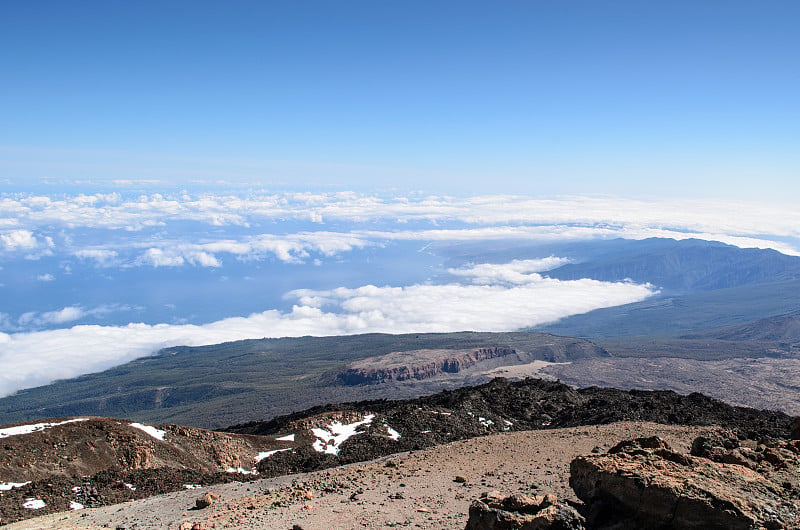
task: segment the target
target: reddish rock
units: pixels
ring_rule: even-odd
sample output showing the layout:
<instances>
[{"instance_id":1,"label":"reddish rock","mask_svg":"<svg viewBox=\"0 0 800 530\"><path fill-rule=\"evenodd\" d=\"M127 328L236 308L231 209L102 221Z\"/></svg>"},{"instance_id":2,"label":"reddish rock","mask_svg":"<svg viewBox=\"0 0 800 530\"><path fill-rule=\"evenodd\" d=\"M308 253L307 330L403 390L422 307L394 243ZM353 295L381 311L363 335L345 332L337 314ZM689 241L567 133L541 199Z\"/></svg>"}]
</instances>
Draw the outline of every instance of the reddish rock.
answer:
<instances>
[{"instance_id":1,"label":"reddish rock","mask_svg":"<svg viewBox=\"0 0 800 530\"><path fill-rule=\"evenodd\" d=\"M492 492L483 495L479 500L473 501L469 510L469 519L465 530L509 530L513 529L536 530L584 530L585 519L572 507L567 504L559 502L553 495L535 496L520 494L504 497L497 492Z\"/></svg>"},{"instance_id":2,"label":"reddish rock","mask_svg":"<svg viewBox=\"0 0 800 530\"><path fill-rule=\"evenodd\" d=\"M614 454L583 456L572 461L570 471L570 484L578 497L586 503L589 525L593 528L694 528L728 530L758 528L789 528L800 524L800 499L785 492L785 488L755 470L739 465L716 462L706 458L675 453L665 444L635 441ZM654 445L647 450L642 445Z\"/></svg>"}]
</instances>

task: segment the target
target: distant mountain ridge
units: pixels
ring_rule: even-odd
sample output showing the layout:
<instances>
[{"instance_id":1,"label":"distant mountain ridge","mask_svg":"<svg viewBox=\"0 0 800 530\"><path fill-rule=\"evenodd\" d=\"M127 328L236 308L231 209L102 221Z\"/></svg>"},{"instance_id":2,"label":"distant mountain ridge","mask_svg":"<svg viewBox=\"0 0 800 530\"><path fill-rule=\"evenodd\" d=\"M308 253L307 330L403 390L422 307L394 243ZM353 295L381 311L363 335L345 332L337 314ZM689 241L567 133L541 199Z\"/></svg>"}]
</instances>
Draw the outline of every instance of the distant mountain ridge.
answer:
<instances>
[{"instance_id":1,"label":"distant mountain ridge","mask_svg":"<svg viewBox=\"0 0 800 530\"><path fill-rule=\"evenodd\" d=\"M583 314L568 317L554 323L537 326L530 330L586 338L594 340L612 337L654 336L663 337L677 337L708 329L736 325L796 312L800 306L800 280L788 280L782 282L750 284L731 288L700 292L677 296L657 296L640 302L596 310Z\"/></svg>"},{"instance_id":2,"label":"distant mountain ridge","mask_svg":"<svg viewBox=\"0 0 800 530\"><path fill-rule=\"evenodd\" d=\"M567 264L547 272L547 276L563 280L590 278L603 281L622 281L628 279L638 283L650 283L662 290L664 294L684 294L692 292L717 290L759 283L768 283L800 279L800 257L786 255L771 249L741 248L717 242L694 239L678 240L654 238L641 241L615 244L613 253L600 254L587 261Z\"/></svg>"}]
</instances>

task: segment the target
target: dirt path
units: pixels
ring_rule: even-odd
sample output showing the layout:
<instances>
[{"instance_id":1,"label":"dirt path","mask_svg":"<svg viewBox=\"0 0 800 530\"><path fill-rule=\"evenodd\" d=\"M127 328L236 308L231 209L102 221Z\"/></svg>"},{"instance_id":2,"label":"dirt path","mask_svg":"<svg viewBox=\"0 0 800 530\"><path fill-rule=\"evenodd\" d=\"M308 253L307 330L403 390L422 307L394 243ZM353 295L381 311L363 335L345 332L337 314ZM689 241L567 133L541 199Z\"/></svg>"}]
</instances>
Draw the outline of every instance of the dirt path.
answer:
<instances>
[{"instance_id":1,"label":"dirt path","mask_svg":"<svg viewBox=\"0 0 800 530\"><path fill-rule=\"evenodd\" d=\"M597 446L606 449L624 439L657 434L668 440L674 449L687 452L692 439L711 429L702 427L665 426L656 424L626 422L609 425L500 434L458 442L421 451L396 455L372 462L301 475L286 476L244 484L236 483L184 491L123 504L46 516L8 525L9 529L42 529L65 528L87 529L108 528L131 530L157 528L178 529L182 523L199 524L202 530L224 528L291 529L295 524L304 530L402 527L435 529L462 528L466 525L469 503L484 491L553 493L560 498L575 499L568 483L569 463L576 455L589 453ZM201 510L194 509L195 499L208 490L220 496L212 506Z\"/></svg>"}]
</instances>

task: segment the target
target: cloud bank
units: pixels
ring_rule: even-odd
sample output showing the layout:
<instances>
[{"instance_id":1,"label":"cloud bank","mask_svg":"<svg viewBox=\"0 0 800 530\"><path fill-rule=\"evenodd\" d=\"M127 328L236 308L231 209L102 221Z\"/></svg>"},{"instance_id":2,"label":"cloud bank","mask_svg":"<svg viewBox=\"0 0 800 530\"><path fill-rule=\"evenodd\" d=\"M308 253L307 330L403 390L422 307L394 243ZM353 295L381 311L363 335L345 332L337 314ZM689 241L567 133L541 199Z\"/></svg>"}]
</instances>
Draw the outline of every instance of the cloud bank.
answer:
<instances>
[{"instance_id":1,"label":"cloud bank","mask_svg":"<svg viewBox=\"0 0 800 530\"><path fill-rule=\"evenodd\" d=\"M395 333L460 331L509 331L550 321L595 309L639 301L653 294L652 286L627 283L613 283L590 280L562 281L546 278L536 273L561 262L560 257L541 260L516 261L508 264L481 264L450 271L466 282L441 285L371 286L325 290L295 290L286 295L297 302L289 312L270 310L244 317L229 318L203 325L131 324L119 327L83 325L65 329L12 334L0 333L0 393L5 395L20 389L107 368L173 345L202 345L251 338L315 335L339 335L374 332ZM68 321L79 317L85 310L74 306L59 311L29 316L33 318Z\"/></svg>"},{"instance_id":2,"label":"cloud bank","mask_svg":"<svg viewBox=\"0 0 800 530\"><path fill-rule=\"evenodd\" d=\"M393 240L453 240L519 238L535 240L668 237L677 239L696 238L719 241L742 247L771 248L787 254L800 255L800 211L792 204L769 204L716 200L633 200L620 198L572 197L545 200L521 196L494 195L462 198L433 196L392 197L351 193L251 193L243 196L183 193L172 195L154 194L130 197L118 193L54 197L31 195L0 195L0 256L27 251L29 259L60 252L101 265L176 267L183 266L220 267L226 257L237 259L275 259L292 264L305 261L313 254L331 256ZM291 229L299 224L306 227L302 230ZM104 246L96 244L101 236Z\"/></svg>"}]
</instances>

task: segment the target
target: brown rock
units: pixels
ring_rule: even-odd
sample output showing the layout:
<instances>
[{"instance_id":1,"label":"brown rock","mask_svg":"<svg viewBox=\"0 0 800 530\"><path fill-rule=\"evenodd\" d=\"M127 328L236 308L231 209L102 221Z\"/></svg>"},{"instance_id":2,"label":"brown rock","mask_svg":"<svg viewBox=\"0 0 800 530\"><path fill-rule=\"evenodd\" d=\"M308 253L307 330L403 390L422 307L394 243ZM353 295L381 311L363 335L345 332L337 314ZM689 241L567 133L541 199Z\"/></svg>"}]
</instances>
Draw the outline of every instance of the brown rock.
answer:
<instances>
[{"instance_id":1,"label":"brown rock","mask_svg":"<svg viewBox=\"0 0 800 530\"><path fill-rule=\"evenodd\" d=\"M213 504L215 500L219 499L218 495L212 492L207 492L202 495L196 499L195 504L197 509L203 509Z\"/></svg>"},{"instance_id":2,"label":"brown rock","mask_svg":"<svg viewBox=\"0 0 800 530\"><path fill-rule=\"evenodd\" d=\"M626 445L620 444L618 453L580 457L572 461L570 468L570 484L578 497L586 503L588 510L588 523L594 526L609 526L616 524L615 528L702 528L713 529L784 528L800 524L800 500L781 493L782 488L754 470L738 465L715 462L706 458L689 456L675 453L658 443L653 443L654 448L645 448L639 442Z\"/></svg>"},{"instance_id":3,"label":"brown rock","mask_svg":"<svg viewBox=\"0 0 800 530\"><path fill-rule=\"evenodd\" d=\"M459 483L466 483L467 481L466 477L459 475L454 477L454 482Z\"/></svg>"},{"instance_id":4,"label":"brown rock","mask_svg":"<svg viewBox=\"0 0 800 530\"><path fill-rule=\"evenodd\" d=\"M551 496L547 496L547 503L544 497L518 494L505 498L499 498L486 495L472 503L469 510L469 519L465 530L507 530L514 529L537 530L583 530L585 526L585 520L574 508L564 503L556 502L548 505Z\"/></svg>"},{"instance_id":5,"label":"brown rock","mask_svg":"<svg viewBox=\"0 0 800 530\"><path fill-rule=\"evenodd\" d=\"M188 522L184 522L179 526L179 530L192 530L192 523Z\"/></svg>"}]
</instances>

